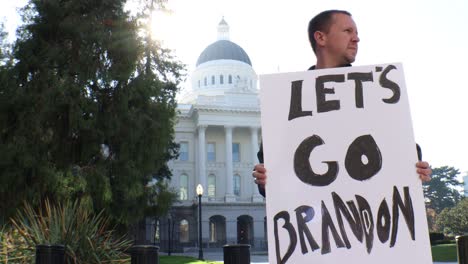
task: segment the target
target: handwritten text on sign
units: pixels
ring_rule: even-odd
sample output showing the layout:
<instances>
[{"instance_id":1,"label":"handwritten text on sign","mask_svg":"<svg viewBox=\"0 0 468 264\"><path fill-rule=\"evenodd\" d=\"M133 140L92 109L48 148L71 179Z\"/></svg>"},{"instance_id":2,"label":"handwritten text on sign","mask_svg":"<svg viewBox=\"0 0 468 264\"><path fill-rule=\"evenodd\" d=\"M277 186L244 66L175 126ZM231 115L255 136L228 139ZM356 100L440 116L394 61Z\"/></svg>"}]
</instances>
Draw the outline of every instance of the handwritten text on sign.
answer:
<instances>
[{"instance_id":1,"label":"handwritten text on sign","mask_svg":"<svg viewBox=\"0 0 468 264\"><path fill-rule=\"evenodd\" d=\"M268 179L267 190L267 206L269 253L270 263L310 263L312 259L320 263L338 263L342 261L361 263L394 263L397 259L407 264L415 255L415 250L423 255L416 254L418 263L431 263L421 185L415 171L417 157L402 69L400 63L375 66L351 67L294 73L260 76L263 142Z\"/></svg>"}]
</instances>

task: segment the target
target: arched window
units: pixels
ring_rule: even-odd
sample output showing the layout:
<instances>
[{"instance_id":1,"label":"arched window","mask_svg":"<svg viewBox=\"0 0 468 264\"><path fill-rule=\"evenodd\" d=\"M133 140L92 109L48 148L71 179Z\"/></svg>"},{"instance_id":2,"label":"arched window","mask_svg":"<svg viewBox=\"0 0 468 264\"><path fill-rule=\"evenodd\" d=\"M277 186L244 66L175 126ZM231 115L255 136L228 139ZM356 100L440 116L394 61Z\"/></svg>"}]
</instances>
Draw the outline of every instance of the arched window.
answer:
<instances>
[{"instance_id":1,"label":"arched window","mask_svg":"<svg viewBox=\"0 0 468 264\"><path fill-rule=\"evenodd\" d=\"M240 175L236 174L235 176L234 174L233 181L233 189L234 195L239 196L240 196L241 190L241 179Z\"/></svg>"},{"instance_id":2,"label":"arched window","mask_svg":"<svg viewBox=\"0 0 468 264\"><path fill-rule=\"evenodd\" d=\"M184 219L180 221L179 231L180 231L179 241L182 242L189 242L189 222L185 219Z\"/></svg>"},{"instance_id":3,"label":"arched window","mask_svg":"<svg viewBox=\"0 0 468 264\"><path fill-rule=\"evenodd\" d=\"M215 83L215 76L212 76L211 80L211 84L214 85Z\"/></svg>"},{"instance_id":4,"label":"arched window","mask_svg":"<svg viewBox=\"0 0 468 264\"><path fill-rule=\"evenodd\" d=\"M224 82L224 76L222 75L220 75L220 84L223 84Z\"/></svg>"},{"instance_id":5,"label":"arched window","mask_svg":"<svg viewBox=\"0 0 468 264\"><path fill-rule=\"evenodd\" d=\"M226 243L226 218L220 215L216 215L209 218L209 239L210 243L215 243L215 245L221 246Z\"/></svg>"},{"instance_id":6,"label":"arched window","mask_svg":"<svg viewBox=\"0 0 468 264\"><path fill-rule=\"evenodd\" d=\"M184 174L183 173L180 177L179 197L180 200L187 200L188 198L188 176Z\"/></svg>"},{"instance_id":7,"label":"arched window","mask_svg":"<svg viewBox=\"0 0 468 264\"><path fill-rule=\"evenodd\" d=\"M204 86L207 86L207 77L205 77L204 80Z\"/></svg>"},{"instance_id":8,"label":"arched window","mask_svg":"<svg viewBox=\"0 0 468 264\"><path fill-rule=\"evenodd\" d=\"M229 75L228 78L228 83L231 84L232 84L232 75Z\"/></svg>"},{"instance_id":9,"label":"arched window","mask_svg":"<svg viewBox=\"0 0 468 264\"><path fill-rule=\"evenodd\" d=\"M207 193L208 197L215 197L216 193L216 176L212 174L211 173L208 177L208 186Z\"/></svg>"}]
</instances>

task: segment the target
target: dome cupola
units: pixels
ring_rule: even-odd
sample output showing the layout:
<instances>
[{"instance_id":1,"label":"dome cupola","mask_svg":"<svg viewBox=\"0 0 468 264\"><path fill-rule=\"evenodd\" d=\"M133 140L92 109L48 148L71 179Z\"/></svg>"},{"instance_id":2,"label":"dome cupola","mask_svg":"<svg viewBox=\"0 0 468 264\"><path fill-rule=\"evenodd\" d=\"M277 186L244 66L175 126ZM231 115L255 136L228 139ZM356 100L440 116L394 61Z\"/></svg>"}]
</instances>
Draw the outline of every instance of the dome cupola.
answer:
<instances>
[{"instance_id":1,"label":"dome cupola","mask_svg":"<svg viewBox=\"0 0 468 264\"><path fill-rule=\"evenodd\" d=\"M217 27L217 40L205 48L201 53L197 61L196 66L191 77L192 83L192 92L186 96L183 100L187 102L195 103L205 105L238 105L258 107L258 103L257 76L252 66L251 60L243 48L230 40L229 31L229 26L223 16Z\"/></svg>"},{"instance_id":2,"label":"dome cupola","mask_svg":"<svg viewBox=\"0 0 468 264\"><path fill-rule=\"evenodd\" d=\"M233 42L229 40L229 26L223 17L218 26L218 32L217 41L213 43L203 50L199 57L197 61L196 66L198 66L203 63L216 60L233 60L243 62L251 66L252 64L249 57L245 51L240 46Z\"/></svg>"}]
</instances>

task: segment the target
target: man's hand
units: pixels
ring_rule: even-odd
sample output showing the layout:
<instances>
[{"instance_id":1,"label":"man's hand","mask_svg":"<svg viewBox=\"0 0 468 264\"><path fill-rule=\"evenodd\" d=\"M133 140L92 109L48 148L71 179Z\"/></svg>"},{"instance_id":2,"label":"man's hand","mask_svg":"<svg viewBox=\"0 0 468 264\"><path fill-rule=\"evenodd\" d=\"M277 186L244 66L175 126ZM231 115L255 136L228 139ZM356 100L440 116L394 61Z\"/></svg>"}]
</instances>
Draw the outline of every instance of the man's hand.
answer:
<instances>
[{"instance_id":1,"label":"man's hand","mask_svg":"<svg viewBox=\"0 0 468 264\"><path fill-rule=\"evenodd\" d=\"M266 173L266 169L265 169L263 164L256 164L253 171L252 175L255 179L255 183L261 187L259 188L265 188L267 178Z\"/></svg>"},{"instance_id":2,"label":"man's hand","mask_svg":"<svg viewBox=\"0 0 468 264\"><path fill-rule=\"evenodd\" d=\"M420 178L422 181L423 182L427 182L431 180L431 177L432 171L430 167L428 162L422 161L420 161L416 163L417 173L418 173Z\"/></svg>"},{"instance_id":3,"label":"man's hand","mask_svg":"<svg viewBox=\"0 0 468 264\"><path fill-rule=\"evenodd\" d=\"M255 183L264 189L267 181L266 170L263 164L256 164L253 171L252 175L255 179ZM420 178L423 182L427 182L431 180L431 177L432 171L430 167L428 162L422 161L420 161L416 163L417 173L418 173Z\"/></svg>"}]
</instances>

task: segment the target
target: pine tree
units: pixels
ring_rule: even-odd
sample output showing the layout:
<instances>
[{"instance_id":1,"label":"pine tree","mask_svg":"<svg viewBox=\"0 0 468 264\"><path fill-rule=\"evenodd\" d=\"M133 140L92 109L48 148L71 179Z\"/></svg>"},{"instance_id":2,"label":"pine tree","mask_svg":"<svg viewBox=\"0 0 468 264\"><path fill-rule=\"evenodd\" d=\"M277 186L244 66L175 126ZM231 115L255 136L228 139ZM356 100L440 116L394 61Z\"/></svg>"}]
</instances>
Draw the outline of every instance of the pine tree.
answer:
<instances>
[{"instance_id":1,"label":"pine tree","mask_svg":"<svg viewBox=\"0 0 468 264\"><path fill-rule=\"evenodd\" d=\"M445 166L433 168L432 173L432 179L428 182L423 185L423 188L425 197L428 201L427 207L433 209L439 214L444 208L448 208L453 207L460 201L461 195L458 189L463 185L456 179L460 173L459 170L453 167Z\"/></svg>"},{"instance_id":2,"label":"pine tree","mask_svg":"<svg viewBox=\"0 0 468 264\"><path fill-rule=\"evenodd\" d=\"M149 40L141 26L142 21L124 11L125 0L74 1L70 0L31 0L23 11L24 26L19 30L20 36L14 46L13 55L16 62L8 74L8 87L2 87L1 100L9 100L8 109L2 109L1 152L4 157L0 163L1 214L9 216L24 198L37 204L47 198L53 201L69 198L80 199L96 210L107 209L117 222L126 224L141 217L152 203L149 199L157 199L149 183L157 179L161 192L167 192L162 181L171 177L166 162L177 155L177 146L174 142L175 97L183 66L173 58L169 51Z\"/></svg>"}]
</instances>

